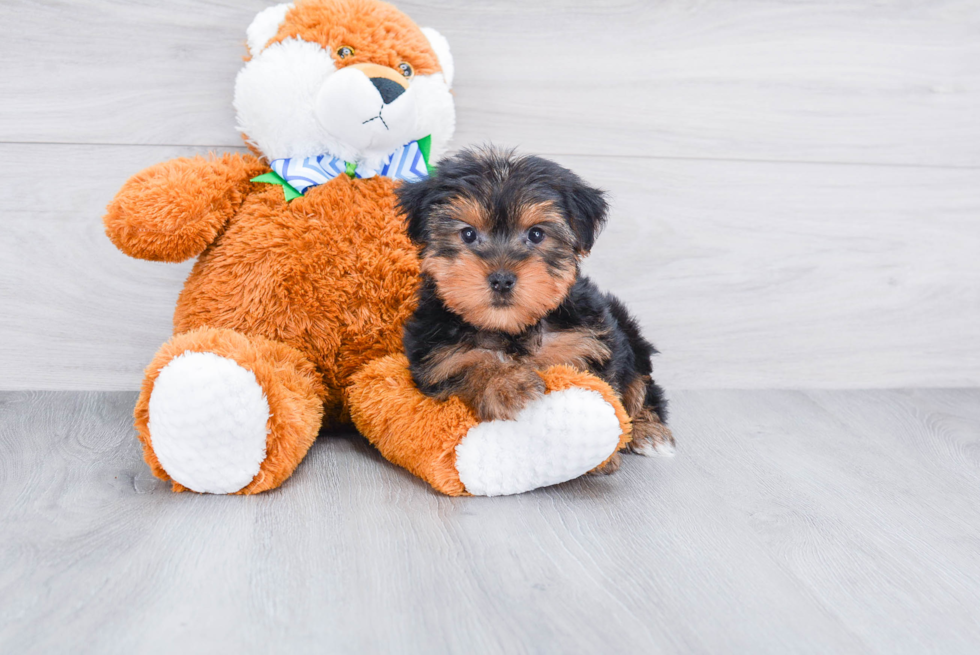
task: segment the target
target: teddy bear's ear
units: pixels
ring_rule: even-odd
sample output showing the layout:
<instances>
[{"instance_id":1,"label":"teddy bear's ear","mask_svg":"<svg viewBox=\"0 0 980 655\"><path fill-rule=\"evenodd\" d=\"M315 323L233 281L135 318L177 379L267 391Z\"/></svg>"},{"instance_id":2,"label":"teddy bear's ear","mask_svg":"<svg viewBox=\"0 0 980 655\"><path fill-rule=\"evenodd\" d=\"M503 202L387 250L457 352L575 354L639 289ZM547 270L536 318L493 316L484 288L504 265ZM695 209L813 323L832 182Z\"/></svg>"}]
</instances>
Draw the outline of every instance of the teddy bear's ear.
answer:
<instances>
[{"instance_id":1,"label":"teddy bear's ear","mask_svg":"<svg viewBox=\"0 0 980 655\"><path fill-rule=\"evenodd\" d=\"M443 72L447 84L450 88L453 82L454 72L454 64L448 41L439 32L432 28L426 27L421 29L435 52Z\"/></svg>"},{"instance_id":2,"label":"teddy bear's ear","mask_svg":"<svg viewBox=\"0 0 980 655\"><path fill-rule=\"evenodd\" d=\"M255 57L261 52L269 41L275 36L284 20L287 12L293 7L293 3L285 3L269 7L258 13L246 31L248 48L251 56Z\"/></svg>"}]
</instances>

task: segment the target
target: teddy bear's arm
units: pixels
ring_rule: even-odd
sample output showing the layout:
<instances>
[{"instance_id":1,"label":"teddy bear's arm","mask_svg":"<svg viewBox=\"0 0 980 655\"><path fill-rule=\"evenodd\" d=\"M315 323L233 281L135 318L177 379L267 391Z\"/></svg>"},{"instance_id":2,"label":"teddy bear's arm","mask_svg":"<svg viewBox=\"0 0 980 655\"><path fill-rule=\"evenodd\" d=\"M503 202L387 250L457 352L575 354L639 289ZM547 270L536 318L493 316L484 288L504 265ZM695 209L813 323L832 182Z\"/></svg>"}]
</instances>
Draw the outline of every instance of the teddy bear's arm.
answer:
<instances>
[{"instance_id":1,"label":"teddy bear's arm","mask_svg":"<svg viewBox=\"0 0 980 655\"><path fill-rule=\"evenodd\" d=\"M178 262L197 256L214 240L240 205L250 188L249 180L268 169L252 155L227 154L220 157L180 158L152 166L129 179L108 207L104 220L107 235L120 250L133 257L155 261Z\"/></svg>"}]
</instances>

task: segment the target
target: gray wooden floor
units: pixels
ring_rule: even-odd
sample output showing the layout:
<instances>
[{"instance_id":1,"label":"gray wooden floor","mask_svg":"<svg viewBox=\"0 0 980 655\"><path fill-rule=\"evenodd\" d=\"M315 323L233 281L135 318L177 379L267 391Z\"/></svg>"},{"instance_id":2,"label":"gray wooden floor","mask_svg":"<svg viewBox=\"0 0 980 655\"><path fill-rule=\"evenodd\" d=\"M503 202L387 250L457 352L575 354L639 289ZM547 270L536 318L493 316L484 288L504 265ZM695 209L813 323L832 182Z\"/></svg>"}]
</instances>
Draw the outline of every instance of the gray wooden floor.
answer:
<instances>
[{"instance_id":1,"label":"gray wooden floor","mask_svg":"<svg viewBox=\"0 0 980 655\"><path fill-rule=\"evenodd\" d=\"M124 392L4 392L0 397L0 652L198 653L342 652L457 653L980 653L980 390L911 391L687 391L674 394L674 415L681 450L673 461L630 457L616 476L580 480L512 498L444 498L380 458L359 435L323 436L292 480L275 492L247 498L171 494L142 464L129 417L135 394Z\"/></svg>"}]
</instances>

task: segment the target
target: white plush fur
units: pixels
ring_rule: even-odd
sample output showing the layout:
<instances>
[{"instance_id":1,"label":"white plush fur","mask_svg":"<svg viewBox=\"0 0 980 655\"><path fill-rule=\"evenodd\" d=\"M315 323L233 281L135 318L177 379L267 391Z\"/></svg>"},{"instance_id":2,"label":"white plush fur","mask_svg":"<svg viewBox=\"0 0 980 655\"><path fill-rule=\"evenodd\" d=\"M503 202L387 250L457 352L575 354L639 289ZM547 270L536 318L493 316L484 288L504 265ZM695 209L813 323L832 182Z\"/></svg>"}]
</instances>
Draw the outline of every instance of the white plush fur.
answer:
<instances>
[{"instance_id":1,"label":"white plush fur","mask_svg":"<svg viewBox=\"0 0 980 655\"><path fill-rule=\"evenodd\" d=\"M442 70L446 84L451 88L454 80L454 62L447 39L433 28L426 27L421 29L435 52Z\"/></svg>"},{"instance_id":2,"label":"white plush fur","mask_svg":"<svg viewBox=\"0 0 980 655\"><path fill-rule=\"evenodd\" d=\"M314 103L319 90L336 70L332 56L318 45L296 39L289 39L272 45L250 60L238 74L235 85L234 106L237 114L238 128L269 160L281 158L314 156L336 149L337 145L320 124L315 112Z\"/></svg>"},{"instance_id":3,"label":"white plush fur","mask_svg":"<svg viewBox=\"0 0 980 655\"><path fill-rule=\"evenodd\" d=\"M294 3L284 3L269 7L258 13L246 31L247 43L250 53L254 58L276 34L288 11Z\"/></svg>"},{"instance_id":4,"label":"white plush fur","mask_svg":"<svg viewBox=\"0 0 980 655\"><path fill-rule=\"evenodd\" d=\"M203 493L227 494L240 490L254 478L266 456L267 423L270 415L268 401L254 374L231 360L212 353L185 352L171 361L160 371L149 400L149 429L152 446L161 464L171 478L192 490Z\"/></svg>"},{"instance_id":5,"label":"white plush fur","mask_svg":"<svg viewBox=\"0 0 980 655\"><path fill-rule=\"evenodd\" d=\"M490 496L515 494L573 479L595 468L615 452L622 431L614 409L598 392L577 388L551 393L529 404L514 421L490 421L472 427L456 449L456 466L460 479L471 494Z\"/></svg>"},{"instance_id":6,"label":"white plush fur","mask_svg":"<svg viewBox=\"0 0 980 655\"><path fill-rule=\"evenodd\" d=\"M268 159L312 157L327 154L374 168L380 165L394 149L411 141L432 135L432 159L444 154L455 128L454 104L447 78L451 78L453 67L446 40L430 29L429 37L438 56L446 59L446 74L417 75L410 81L408 90L389 104L384 104L378 91L363 72L349 67L338 70L331 55L319 45L294 38L275 43L254 54L236 78L234 103L239 129ZM266 33L256 27L257 41ZM371 120L380 113L383 120Z\"/></svg>"},{"instance_id":7,"label":"white plush fur","mask_svg":"<svg viewBox=\"0 0 980 655\"><path fill-rule=\"evenodd\" d=\"M418 85L412 85L390 104L384 104L378 91L362 71L352 67L345 67L333 74L320 89L315 102L315 112L321 124L338 145L331 153L350 161L358 161L372 168L376 167L394 150L417 137L420 131L421 110Z\"/></svg>"}]
</instances>

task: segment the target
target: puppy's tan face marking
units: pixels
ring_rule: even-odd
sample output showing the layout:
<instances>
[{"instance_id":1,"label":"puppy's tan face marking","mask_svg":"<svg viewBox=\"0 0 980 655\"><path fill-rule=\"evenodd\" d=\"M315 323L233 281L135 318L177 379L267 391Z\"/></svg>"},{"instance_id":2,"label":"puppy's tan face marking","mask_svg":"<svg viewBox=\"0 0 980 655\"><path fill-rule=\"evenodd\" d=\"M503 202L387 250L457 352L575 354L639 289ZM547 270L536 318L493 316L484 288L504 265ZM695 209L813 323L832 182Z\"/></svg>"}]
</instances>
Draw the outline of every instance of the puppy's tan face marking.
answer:
<instances>
[{"instance_id":1,"label":"puppy's tan face marking","mask_svg":"<svg viewBox=\"0 0 980 655\"><path fill-rule=\"evenodd\" d=\"M512 304L504 309L510 309L508 316L512 328L503 331L518 332L528 326L535 324L551 311L559 306L567 294L576 277L576 266L571 266L559 269L551 269L542 258L533 257L512 267L518 279L514 289Z\"/></svg>"},{"instance_id":2,"label":"puppy's tan face marking","mask_svg":"<svg viewBox=\"0 0 980 655\"><path fill-rule=\"evenodd\" d=\"M492 210L474 199L463 196L454 199L436 211L431 222L430 240L422 254L422 272L435 279L438 294L450 309L478 328L516 334L539 321L562 302L577 277L578 255L574 247L575 237L566 220L551 201L522 203L514 214L503 220L493 220ZM494 275L508 276L512 283L506 291L495 290L492 281Z\"/></svg>"},{"instance_id":3,"label":"puppy's tan face marking","mask_svg":"<svg viewBox=\"0 0 980 655\"><path fill-rule=\"evenodd\" d=\"M460 223L456 228L461 230L465 224L479 231L486 232L490 229L490 221L483 207L474 199L464 197L460 197L453 200L443 211L445 218Z\"/></svg>"},{"instance_id":4,"label":"puppy's tan face marking","mask_svg":"<svg viewBox=\"0 0 980 655\"><path fill-rule=\"evenodd\" d=\"M552 201L546 201L544 202L534 203L522 206L519 211L516 223L519 231L527 231L534 227L546 224L553 227L563 227L568 228L560 212Z\"/></svg>"},{"instance_id":5,"label":"puppy's tan face marking","mask_svg":"<svg viewBox=\"0 0 980 655\"><path fill-rule=\"evenodd\" d=\"M505 303L499 300L487 281L489 276L498 269L496 262L485 260L469 252L462 252L452 258L431 256L422 258L421 271L435 279L438 294L450 309L461 316L468 322L482 329L497 330L517 335L527 327L536 323L561 303L576 278L576 268L572 266L559 270L551 270L545 262L536 258L526 260L510 267L518 279L511 296Z\"/></svg>"}]
</instances>

